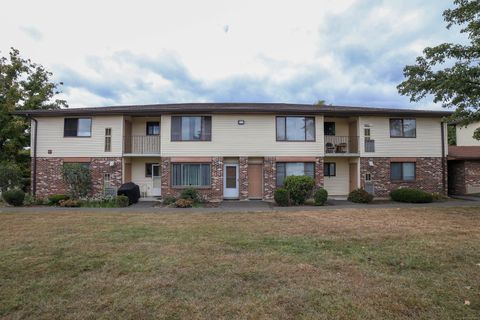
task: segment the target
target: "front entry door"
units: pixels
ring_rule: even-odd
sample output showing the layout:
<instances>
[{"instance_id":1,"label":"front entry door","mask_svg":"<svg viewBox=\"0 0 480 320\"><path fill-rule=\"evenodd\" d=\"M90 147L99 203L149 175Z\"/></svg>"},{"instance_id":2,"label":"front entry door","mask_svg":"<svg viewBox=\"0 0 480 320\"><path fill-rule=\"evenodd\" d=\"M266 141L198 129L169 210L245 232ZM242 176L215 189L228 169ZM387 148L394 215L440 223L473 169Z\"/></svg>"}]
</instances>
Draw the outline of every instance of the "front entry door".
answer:
<instances>
[{"instance_id":1,"label":"front entry door","mask_svg":"<svg viewBox=\"0 0 480 320\"><path fill-rule=\"evenodd\" d=\"M152 164L152 196L160 196L161 194L161 182L160 169L160 165L158 164Z\"/></svg>"},{"instance_id":2,"label":"front entry door","mask_svg":"<svg viewBox=\"0 0 480 320\"><path fill-rule=\"evenodd\" d=\"M239 169L238 164L225 164L224 167L224 198L231 199L235 199L239 197L239 184L238 173Z\"/></svg>"}]
</instances>

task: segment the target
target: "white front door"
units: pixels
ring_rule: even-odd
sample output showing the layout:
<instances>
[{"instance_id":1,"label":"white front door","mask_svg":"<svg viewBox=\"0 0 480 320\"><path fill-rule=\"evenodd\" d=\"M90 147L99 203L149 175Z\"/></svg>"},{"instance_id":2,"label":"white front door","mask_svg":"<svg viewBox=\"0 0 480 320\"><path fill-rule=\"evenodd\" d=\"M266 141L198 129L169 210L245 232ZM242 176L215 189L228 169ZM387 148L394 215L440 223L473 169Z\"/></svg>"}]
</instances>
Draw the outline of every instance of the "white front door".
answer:
<instances>
[{"instance_id":1,"label":"white front door","mask_svg":"<svg viewBox=\"0 0 480 320\"><path fill-rule=\"evenodd\" d=\"M160 196L161 194L161 182L160 169L160 165L158 164L152 164L152 196Z\"/></svg>"},{"instance_id":2,"label":"white front door","mask_svg":"<svg viewBox=\"0 0 480 320\"><path fill-rule=\"evenodd\" d=\"M239 197L239 177L238 179L239 168L238 164L225 164L224 167L224 198L230 199L234 199Z\"/></svg>"}]
</instances>

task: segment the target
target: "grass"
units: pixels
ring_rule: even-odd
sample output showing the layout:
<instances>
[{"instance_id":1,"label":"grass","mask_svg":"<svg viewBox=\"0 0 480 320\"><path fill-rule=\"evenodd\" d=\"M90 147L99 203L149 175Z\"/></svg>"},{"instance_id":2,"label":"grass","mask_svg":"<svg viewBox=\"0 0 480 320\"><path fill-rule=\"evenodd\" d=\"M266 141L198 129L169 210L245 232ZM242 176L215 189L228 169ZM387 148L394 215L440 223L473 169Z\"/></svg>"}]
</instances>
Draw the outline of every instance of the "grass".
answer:
<instances>
[{"instance_id":1,"label":"grass","mask_svg":"<svg viewBox=\"0 0 480 320\"><path fill-rule=\"evenodd\" d=\"M285 213L203 214L188 213L157 214L97 212L14 213L6 211L0 214L0 318L15 319L22 318L69 319L103 318L141 319L146 318L177 319L183 318L206 319L222 318L261 319L269 318L284 319L478 319L480 314L480 212L477 208L433 208L429 209L375 209Z\"/></svg>"}]
</instances>

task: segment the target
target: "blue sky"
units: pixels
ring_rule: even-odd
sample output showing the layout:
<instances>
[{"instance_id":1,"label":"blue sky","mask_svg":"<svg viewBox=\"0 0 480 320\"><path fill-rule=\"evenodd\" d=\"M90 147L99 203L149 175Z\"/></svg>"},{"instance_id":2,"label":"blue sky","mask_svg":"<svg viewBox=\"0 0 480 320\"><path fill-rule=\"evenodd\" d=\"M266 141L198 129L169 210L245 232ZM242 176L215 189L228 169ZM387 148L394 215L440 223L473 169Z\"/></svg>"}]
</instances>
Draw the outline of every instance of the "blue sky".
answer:
<instances>
[{"instance_id":1,"label":"blue sky","mask_svg":"<svg viewBox=\"0 0 480 320\"><path fill-rule=\"evenodd\" d=\"M396 87L403 79L402 69L407 64L412 64L425 46L431 46L447 41L459 41L458 32L446 30L441 12L452 5L452 1L436 0L381 1L377 0L297 1L182 1L87 1L75 2L46 0L8 2L0 14L0 50L4 56L12 46L19 49L23 55L43 65L54 73L54 80L64 82L62 97L66 99L71 107L184 102L269 102L312 103L320 99L336 105L377 106L434 109L440 108L427 99L415 104L397 93ZM21 19L10 12L24 11Z\"/></svg>"}]
</instances>

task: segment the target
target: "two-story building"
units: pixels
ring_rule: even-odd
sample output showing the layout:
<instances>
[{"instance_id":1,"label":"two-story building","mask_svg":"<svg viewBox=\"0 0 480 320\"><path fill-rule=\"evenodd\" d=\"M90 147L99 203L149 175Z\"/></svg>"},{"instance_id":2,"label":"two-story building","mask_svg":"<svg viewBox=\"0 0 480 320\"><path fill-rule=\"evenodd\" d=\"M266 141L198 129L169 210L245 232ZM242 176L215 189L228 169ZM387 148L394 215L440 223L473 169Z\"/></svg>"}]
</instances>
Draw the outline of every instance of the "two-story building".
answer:
<instances>
[{"instance_id":1,"label":"two-story building","mask_svg":"<svg viewBox=\"0 0 480 320\"><path fill-rule=\"evenodd\" d=\"M291 175L308 175L314 178L318 186L324 186L331 195L346 196L351 190L361 187L379 197L387 197L391 190L406 186L424 189L430 192L446 192L446 127L442 120L450 112L395 109L268 103L206 103L202 104L168 104L85 108L18 112L32 119L32 145L33 189L39 197L66 192L61 175L61 167L66 163L83 163L91 168L93 183L93 194L98 195L119 187L122 183L131 181L139 185L143 196L177 195L184 187L195 187L210 200L235 199L272 199L274 190L282 184L285 177Z\"/></svg>"},{"instance_id":2,"label":"two-story building","mask_svg":"<svg viewBox=\"0 0 480 320\"><path fill-rule=\"evenodd\" d=\"M473 137L475 130L480 129L480 122L476 122L465 126L455 125L456 141L456 146L449 146L448 157L448 173L449 193L457 195L474 194L480 193L480 140L478 140Z\"/></svg>"}]
</instances>

